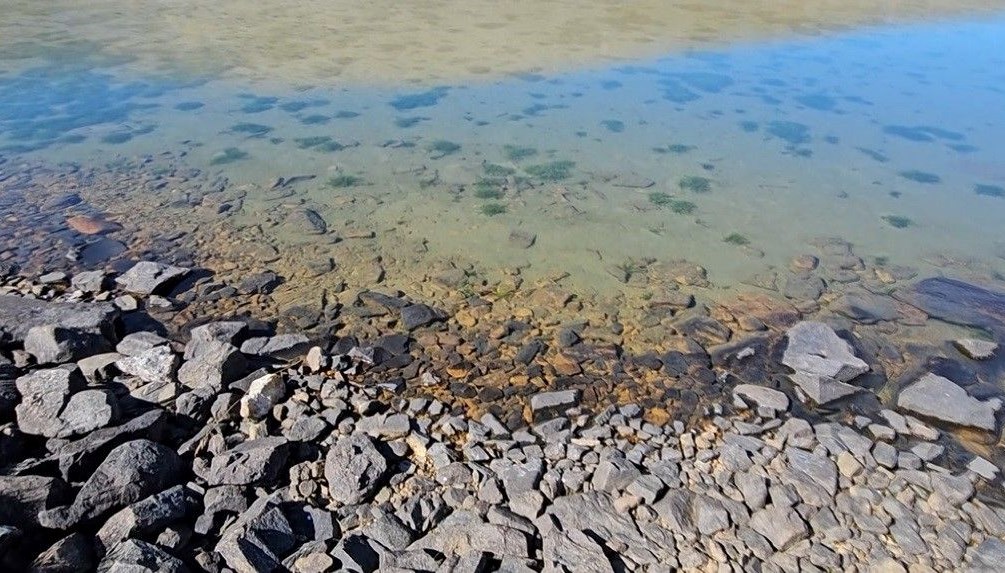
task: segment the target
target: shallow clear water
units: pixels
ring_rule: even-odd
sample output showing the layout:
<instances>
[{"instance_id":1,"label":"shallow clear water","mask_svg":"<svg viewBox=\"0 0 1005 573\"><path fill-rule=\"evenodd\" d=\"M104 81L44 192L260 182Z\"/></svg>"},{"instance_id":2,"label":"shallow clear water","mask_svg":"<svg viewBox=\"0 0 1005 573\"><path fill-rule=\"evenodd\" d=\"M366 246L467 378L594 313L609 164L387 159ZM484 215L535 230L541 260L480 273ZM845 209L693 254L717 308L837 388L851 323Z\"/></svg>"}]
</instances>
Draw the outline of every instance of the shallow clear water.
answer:
<instances>
[{"instance_id":1,"label":"shallow clear water","mask_svg":"<svg viewBox=\"0 0 1005 573\"><path fill-rule=\"evenodd\" d=\"M374 232L379 252L414 252L409 264L420 271L434 261L470 262L482 268L523 267L531 277L569 273L569 283L582 290L608 294L623 288L624 270L647 260L688 259L707 268L714 285L729 288L771 267L783 267L817 236L841 237L855 244L857 254L885 263L930 268L953 260L992 276L1004 272L1001 223L1005 218L1005 16L983 15L978 19L884 25L817 36L764 40L765 32L716 37L716 45L660 43L650 36L612 61L599 55L577 57L547 58L546 72L518 74L518 61L487 65L493 73L475 73L466 59L454 71L432 67L421 72L436 82L394 84L379 58L380 81L368 81L358 72L324 83L314 60L289 74L241 73L232 61L221 71L205 65L168 66L163 59L193 57L188 51L146 49L131 59L93 46L77 50L60 32L19 40L0 65L0 155L102 167L126 157L149 155L155 171L164 151L174 151L171 161L226 177L228 188L242 190L243 203L224 215L239 230L308 206L326 221L330 233L318 236L288 224L268 225L263 232L278 245L327 244L335 236ZM270 188L277 177L315 176L278 191ZM140 32L127 26L108 42L113 49ZM183 220L197 215L176 210L162 215ZM269 65L248 65L259 73Z\"/></svg>"}]
</instances>

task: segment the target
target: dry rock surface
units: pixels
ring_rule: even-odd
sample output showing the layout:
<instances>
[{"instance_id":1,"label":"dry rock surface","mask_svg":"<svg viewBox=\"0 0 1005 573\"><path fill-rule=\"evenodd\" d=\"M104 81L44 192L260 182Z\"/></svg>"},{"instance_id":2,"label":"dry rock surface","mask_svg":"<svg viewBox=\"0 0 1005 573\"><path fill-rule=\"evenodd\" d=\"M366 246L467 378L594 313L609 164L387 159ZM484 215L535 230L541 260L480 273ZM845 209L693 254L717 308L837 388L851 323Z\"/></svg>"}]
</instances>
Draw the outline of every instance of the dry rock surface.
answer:
<instances>
[{"instance_id":1,"label":"dry rock surface","mask_svg":"<svg viewBox=\"0 0 1005 573\"><path fill-rule=\"evenodd\" d=\"M997 570L1005 560L1005 533L1000 452L972 454L950 433L962 427L992 445L1000 439L1000 398L977 381L953 382L945 370L908 376L897 396L881 397L857 381L881 368L825 322L799 322L731 344L710 349L682 334L671 351L626 356L616 348L586 351L578 333L563 329L553 343L531 335L511 338L512 353L488 352L487 363L513 371L508 387L476 387L477 367L456 352L439 362L423 351L436 334L457 348L469 343L450 329L451 314L434 303L369 292L354 311L390 316L391 330L360 334L277 333L272 325L246 317L197 321L179 329L173 321L187 296L173 285L191 271L152 263L119 276L120 291L110 276L89 276L64 291L10 278L0 292L0 461L0 561L4 570L87 571L570 571L862 571ZM677 411L602 396L584 372L600 358L671 385L689 375L716 389L717 397ZM82 347L54 335L51 352L29 351L34 330L76 332L89 341ZM722 343L712 317L681 321L707 343ZM524 406L512 415L491 405L504 397ZM550 385L532 386L547 367L561 372ZM128 304L110 305L126 292L140 296ZM781 355L775 369L751 366ZM473 395L487 406L471 407Z\"/></svg>"}]
</instances>

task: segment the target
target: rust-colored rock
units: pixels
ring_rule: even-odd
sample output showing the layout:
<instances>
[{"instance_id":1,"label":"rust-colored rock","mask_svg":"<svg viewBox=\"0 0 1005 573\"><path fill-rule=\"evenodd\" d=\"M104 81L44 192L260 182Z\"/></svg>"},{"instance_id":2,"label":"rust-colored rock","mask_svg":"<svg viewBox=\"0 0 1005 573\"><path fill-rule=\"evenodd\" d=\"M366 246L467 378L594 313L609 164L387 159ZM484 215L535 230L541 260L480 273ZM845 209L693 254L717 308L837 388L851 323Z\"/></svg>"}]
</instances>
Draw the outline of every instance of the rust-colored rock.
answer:
<instances>
[{"instance_id":1,"label":"rust-colored rock","mask_svg":"<svg viewBox=\"0 0 1005 573\"><path fill-rule=\"evenodd\" d=\"M79 233L89 235L96 235L105 234L121 230L122 226L117 223L109 221L99 218L82 215L70 216L66 221L68 226Z\"/></svg>"}]
</instances>

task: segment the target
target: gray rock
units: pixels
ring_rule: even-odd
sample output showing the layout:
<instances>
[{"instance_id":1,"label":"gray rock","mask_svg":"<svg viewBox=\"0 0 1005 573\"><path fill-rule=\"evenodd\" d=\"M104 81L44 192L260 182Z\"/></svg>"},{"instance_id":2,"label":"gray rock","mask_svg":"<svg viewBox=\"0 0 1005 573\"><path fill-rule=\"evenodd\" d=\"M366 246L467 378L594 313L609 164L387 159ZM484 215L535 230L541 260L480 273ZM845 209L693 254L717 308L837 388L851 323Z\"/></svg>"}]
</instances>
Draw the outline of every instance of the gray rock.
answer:
<instances>
[{"instance_id":1,"label":"gray rock","mask_svg":"<svg viewBox=\"0 0 1005 573\"><path fill-rule=\"evenodd\" d=\"M129 539L115 547L99 564L97 569L97 573L187 573L188 569L182 561L171 555L156 545L135 539Z\"/></svg>"},{"instance_id":2,"label":"gray rock","mask_svg":"<svg viewBox=\"0 0 1005 573\"><path fill-rule=\"evenodd\" d=\"M46 527L56 529L66 529L80 522L96 518L135 502L177 483L181 473L181 462L176 453L162 445L146 440L135 440L114 448L81 488L73 502L68 506L48 510L39 513L39 522Z\"/></svg>"},{"instance_id":3,"label":"gray rock","mask_svg":"<svg viewBox=\"0 0 1005 573\"><path fill-rule=\"evenodd\" d=\"M111 516L98 531L96 535L98 543L106 550L131 537L138 536L142 537L155 532L173 522L183 518L192 506L193 501L184 486L178 485L141 500L126 507Z\"/></svg>"},{"instance_id":4,"label":"gray rock","mask_svg":"<svg viewBox=\"0 0 1005 573\"><path fill-rule=\"evenodd\" d=\"M976 360L986 360L992 358L999 347L996 343L989 341L973 339L960 339L954 341L954 345L965 355L970 358Z\"/></svg>"},{"instance_id":5,"label":"gray rock","mask_svg":"<svg viewBox=\"0 0 1005 573\"><path fill-rule=\"evenodd\" d=\"M249 440L213 457L209 470L203 477L209 485L254 485L270 483L277 478L289 455L289 442L283 437L264 437Z\"/></svg>"},{"instance_id":6,"label":"gray rock","mask_svg":"<svg viewBox=\"0 0 1005 573\"><path fill-rule=\"evenodd\" d=\"M126 442L138 439L159 440L166 424L167 414L161 410L151 410L119 426L99 429L92 432L86 436L62 447L57 452L60 471L64 479L72 481L84 481L107 456L112 449Z\"/></svg>"},{"instance_id":7,"label":"gray rock","mask_svg":"<svg viewBox=\"0 0 1005 573\"><path fill-rule=\"evenodd\" d=\"M620 551L626 558L639 565L640 569L669 561L674 550L660 545L645 537L628 513L618 511L610 495L602 492L590 492L560 497L547 509L544 517L551 516L563 531L590 531L592 537L604 540L609 547L620 546Z\"/></svg>"},{"instance_id":8,"label":"gray rock","mask_svg":"<svg viewBox=\"0 0 1005 573\"><path fill-rule=\"evenodd\" d=\"M769 540L776 550L783 551L796 542L809 537L809 530L806 524L793 508L785 506L771 505L754 513L750 518L749 525L752 529Z\"/></svg>"},{"instance_id":9,"label":"gray rock","mask_svg":"<svg viewBox=\"0 0 1005 573\"><path fill-rule=\"evenodd\" d=\"M308 208L299 208L291 211L287 216L284 223L291 229L297 232L307 234L318 235L325 234L328 230L327 224L320 214L313 210Z\"/></svg>"},{"instance_id":10,"label":"gray rock","mask_svg":"<svg viewBox=\"0 0 1005 573\"><path fill-rule=\"evenodd\" d=\"M700 533L707 536L723 530L729 528L730 522L729 514L724 507L721 501L704 495L698 495L694 501L694 521Z\"/></svg>"},{"instance_id":11,"label":"gray rock","mask_svg":"<svg viewBox=\"0 0 1005 573\"><path fill-rule=\"evenodd\" d=\"M86 293L97 293L102 291L108 286L109 278L107 274L101 270L85 271L78 273L72 277L71 282L72 287Z\"/></svg>"},{"instance_id":12,"label":"gray rock","mask_svg":"<svg viewBox=\"0 0 1005 573\"><path fill-rule=\"evenodd\" d=\"M153 332L142 331L140 332L132 333L122 338L116 346L116 352L128 356L136 356L141 354L158 346L167 345L169 341Z\"/></svg>"},{"instance_id":13,"label":"gray rock","mask_svg":"<svg viewBox=\"0 0 1005 573\"><path fill-rule=\"evenodd\" d=\"M577 530L557 531L543 537L543 550L544 570L555 571L573 571L587 573L612 573L616 571L604 552L604 548L582 531Z\"/></svg>"},{"instance_id":14,"label":"gray rock","mask_svg":"<svg viewBox=\"0 0 1005 573\"><path fill-rule=\"evenodd\" d=\"M538 459L534 459L523 463L513 464L497 472L507 496L512 499L525 492L529 491L536 490L544 472L544 465L542 460Z\"/></svg>"},{"instance_id":15,"label":"gray rock","mask_svg":"<svg viewBox=\"0 0 1005 573\"><path fill-rule=\"evenodd\" d=\"M538 393L532 396L530 401L531 409L535 416L558 411L571 407L578 403L579 397L579 390L565 390L559 391Z\"/></svg>"},{"instance_id":16,"label":"gray rock","mask_svg":"<svg viewBox=\"0 0 1005 573\"><path fill-rule=\"evenodd\" d=\"M929 373L902 390L897 399L897 403L900 408L925 417L952 424L977 428L994 432L996 425L995 414L1001 405L999 398L982 401L972 397L961 387L943 377Z\"/></svg>"},{"instance_id":17,"label":"gray rock","mask_svg":"<svg viewBox=\"0 0 1005 573\"><path fill-rule=\"evenodd\" d=\"M40 364L57 364L69 362L85 357L111 350L112 346L104 335L96 333L82 332L76 329L53 325L31 327L24 339L24 349Z\"/></svg>"},{"instance_id":18,"label":"gray rock","mask_svg":"<svg viewBox=\"0 0 1005 573\"><path fill-rule=\"evenodd\" d=\"M205 346L215 343L237 346L242 339L247 329L247 324L240 321L219 321L206 324L192 329L190 335L190 339L185 348L184 359L189 360L193 359L203 352Z\"/></svg>"},{"instance_id":19,"label":"gray rock","mask_svg":"<svg viewBox=\"0 0 1005 573\"><path fill-rule=\"evenodd\" d=\"M41 511L65 504L70 498L70 489L62 479L30 475L23 476L0 476L0 523L15 524L23 530L39 526L37 515Z\"/></svg>"},{"instance_id":20,"label":"gray rock","mask_svg":"<svg viewBox=\"0 0 1005 573\"><path fill-rule=\"evenodd\" d=\"M112 380L119 372L115 366L115 362L124 357L115 351L110 353L102 353L84 358L77 361L77 365L81 372L88 381L93 382L106 382Z\"/></svg>"},{"instance_id":21,"label":"gray rock","mask_svg":"<svg viewBox=\"0 0 1005 573\"><path fill-rule=\"evenodd\" d=\"M889 296L882 296L864 292L854 292L845 294L830 303L829 307L832 311L864 324L874 324L881 321L894 321L899 315L895 302Z\"/></svg>"},{"instance_id":22,"label":"gray rock","mask_svg":"<svg viewBox=\"0 0 1005 573\"><path fill-rule=\"evenodd\" d=\"M611 493L623 491L633 482L642 475L640 470L632 463L624 459L615 457L601 461L594 474L592 481L594 489Z\"/></svg>"},{"instance_id":23,"label":"gray rock","mask_svg":"<svg viewBox=\"0 0 1005 573\"><path fill-rule=\"evenodd\" d=\"M328 484L330 497L337 503L345 505L356 504L367 498L375 492L388 468L386 459L377 449L373 440L366 436L359 434L341 438L334 443L327 453L324 472Z\"/></svg>"},{"instance_id":24,"label":"gray rock","mask_svg":"<svg viewBox=\"0 0 1005 573\"><path fill-rule=\"evenodd\" d=\"M63 427L63 422L59 417L73 393L83 388L84 381L77 368L53 368L32 372L17 379L16 386L22 398L21 402L15 409L19 430L26 434L54 437L59 434Z\"/></svg>"},{"instance_id":25,"label":"gray rock","mask_svg":"<svg viewBox=\"0 0 1005 573\"><path fill-rule=\"evenodd\" d=\"M97 429L107 426L118 418L118 404L113 394L107 390L90 389L77 392L70 397L65 407L59 416L60 427L55 437L60 438L66 438L79 435L87 434Z\"/></svg>"},{"instance_id":26,"label":"gray rock","mask_svg":"<svg viewBox=\"0 0 1005 573\"><path fill-rule=\"evenodd\" d=\"M995 571L1000 569L1005 560L1005 542L1001 539L990 537L976 547L971 549L968 553L972 566L977 570Z\"/></svg>"},{"instance_id":27,"label":"gray rock","mask_svg":"<svg viewBox=\"0 0 1005 573\"><path fill-rule=\"evenodd\" d=\"M69 535L56 542L38 556L31 564L30 571L35 572L58 573L73 573L79 571L88 571L94 568L95 558L91 540L87 535L77 532Z\"/></svg>"},{"instance_id":28,"label":"gray rock","mask_svg":"<svg viewBox=\"0 0 1005 573\"><path fill-rule=\"evenodd\" d=\"M154 382L170 380L176 369L180 358L166 345L151 348L135 355L128 356L116 362L116 366L122 373L135 376L146 382Z\"/></svg>"},{"instance_id":29,"label":"gray rock","mask_svg":"<svg viewBox=\"0 0 1005 573\"><path fill-rule=\"evenodd\" d=\"M189 269L182 268L149 261L142 261L137 263L127 271L115 280L125 290L132 293L142 295L163 294L189 273Z\"/></svg>"},{"instance_id":30,"label":"gray rock","mask_svg":"<svg viewBox=\"0 0 1005 573\"><path fill-rule=\"evenodd\" d=\"M990 481L993 481L996 477L1000 470L995 464L985 458L980 456L977 456L967 464L968 469Z\"/></svg>"},{"instance_id":31,"label":"gray rock","mask_svg":"<svg viewBox=\"0 0 1005 573\"><path fill-rule=\"evenodd\" d=\"M402 324L409 331L437 322L444 320L446 318L443 313L424 304L411 304L400 309L400 316Z\"/></svg>"},{"instance_id":32,"label":"gray rock","mask_svg":"<svg viewBox=\"0 0 1005 573\"><path fill-rule=\"evenodd\" d=\"M186 346L186 360L178 371L177 376L179 382L191 388L197 388L208 387L219 391L224 385L239 379L247 371L247 361L243 354L234 346L228 343L215 341L209 341L198 346L198 350L190 352Z\"/></svg>"},{"instance_id":33,"label":"gray rock","mask_svg":"<svg viewBox=\"0 0 1005 573\"><path fill-rule=\"evenodd\" d=\"M385 511L381 511L374 521L363 529L363 533L368 537L378 542L382 545L395 551L400 551L405 549L413 542L413 533L406 527L405 527L397 517Z\"/></svg>"},{"instance_id":34,"label":"gray rock","mask_svg":"<svg viewBox=\"0 0 1005 573\"><path fill-rule=\"evenodd\" d=\"M242 417L258 420L263 419L271 413L273 407L279 403L286 394L286 385L281 375L277 373L272 373L255 379L251 383L246 394L240 400L240 413Z\"/></svg>"},{"instance_id":35,"label":"gray rock","mask_svg":"<svg viewBox=\"0 0 1005 573\"><path fill-rule=\"evenodd\" d=\"M829 458L805 451L797 448L789 447L785 451L790 467L794 470L806 476L825 490L832 496L836 494L838 483L836 464Z\"/></svg>"},{"instance_id":36,"label":"gray rock","mask_svg":"<svg viewBox=\"0 0 1005 573\"><path fill-rule=\"evenodd\" d=\"M283 360L287 361L301 359L311 346L310 338L302 334L281 334L270 337L259 337L246 340L241 347L241 352L246 354L267 357L277 360Z\"/></svg>"},{"instance_id":37,"label":"gray rock","mask_svg":"<svg viewBox=\"0 0 1005 573\"><path fill-rule=\"evenodd\" d=\"M114 322L119 313L112 305L104 303L54 303L8 295L0 295L0 333L15 342L23 342L30 329L41 326L58 326L63 329L85 337L96 336L112 341L115 335Z\"/></svg>"},{"instance_id":38,"label":"gray rock","mask_svg":"<svg viewBox=\"0 0 1005 573\"><path fill-rule=\"evenodd\" d=\"M869 370L868 365L854 354L852 347L824 323L803 321L787 330L788 343L781 362L795 371L791 378L815 403L824 404L862 390L861 388L845 383Z\"/></svg>"},{"instance_id":39,"label":"gray rock","mask_svg":"<svg viewBox=\"0 0 1005 573\"><path fill-rule=\"evenodd\" d=\"M457 511L438 525L425 536L414 542L408 549L431 549L447 555L465 556L474 553L491 553L498 557L511 557L526 558L530 557L530 545L528 537L524 532L508 527L483 522L479 516L466 511Z\"/></svg>"},{"instance_id":40,"label":"gray rock","mask_svg":"<svg viewBox=\"0 0 1005 573\"><path fill-rule=\"evenodd\" d=\"M776 411L784 411L788 409L789 405L789 399L785 394L779 391L762 386L750 384L741 384L734 388L734 395L738 396L745 401L751 401L759 406L769 408Z\"/></svg>"},{"instance_id":41,"label":"gray rock","mask_svg":"<svg viewBox=\"0 0 1005 573\"><path fill-rule=\"evenodd\" d=\"M244 294L269 294L278 286L282 283L282 278L272 271L266 271L249 275L242 280L238 285L238 290Z\"/></svg>"},{"instance_id":42,"label":"gray rock","mask_svg":"<svg viewBox=\"0 0 1005 573\"><path fill-rule=\"evenodd\" d=\"M258 500L223 532L215 550L224 560L229 567L240 573L248 573L279 570L282 563L282 557L294 547L296 540L289 522L278 506L274 505L269 497Z\"/></svg>"}]
</instances>

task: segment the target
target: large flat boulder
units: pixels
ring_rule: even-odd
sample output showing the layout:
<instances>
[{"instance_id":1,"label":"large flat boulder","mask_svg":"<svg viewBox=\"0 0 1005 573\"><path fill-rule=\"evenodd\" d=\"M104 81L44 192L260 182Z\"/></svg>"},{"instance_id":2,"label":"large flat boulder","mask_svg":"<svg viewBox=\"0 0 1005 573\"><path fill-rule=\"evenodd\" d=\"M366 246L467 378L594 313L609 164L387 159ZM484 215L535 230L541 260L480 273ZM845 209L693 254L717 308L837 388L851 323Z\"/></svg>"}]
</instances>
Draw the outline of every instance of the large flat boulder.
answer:
<instances>
[{"instance_id":1,"label":"large flat boulder","mask_svg":"<svg viewBox=\"0 0 1005 573\"><path fill-rule=\"evenodd\" d=\"M972 427L989 431L994 431L996 427L995 415L1002 405L998 398L982 401L969 395L966 390L948 379L934 374L928 373L902 390L898 396L897 403L900 408L925 417L955 425Z\"/></svg>"},{"instance_id":2,"label":"large flat boulder","mask_svg":"<svg viewBox=\"0 0 1005 573\"><path fill-rule=\"evenodd\" d=\"M23 344L32 328L58 328L73 336L86 338L96 344L102 341L108 346L115 337L114 322L119 313L113 305L104 303L80 303L50 302L10 295L0 295L0 337Z\"/></svg>"},{"instance_id":3,"label":"large flat boulder","mask_svg":"<svg viewBox=\"0 0 1005 573\"><path fill-rule=\"evenodd\" d=\"M821 322L803 321L790 328L787 332L788 344L783 354L782 363L795 371L790 377L797 386L811 399L818 404L824 404L858 392L862 388L846 383L869 370L868 364L856 356L850 344L838 336L831 327Z\"/></svg>"}]
</instances>

